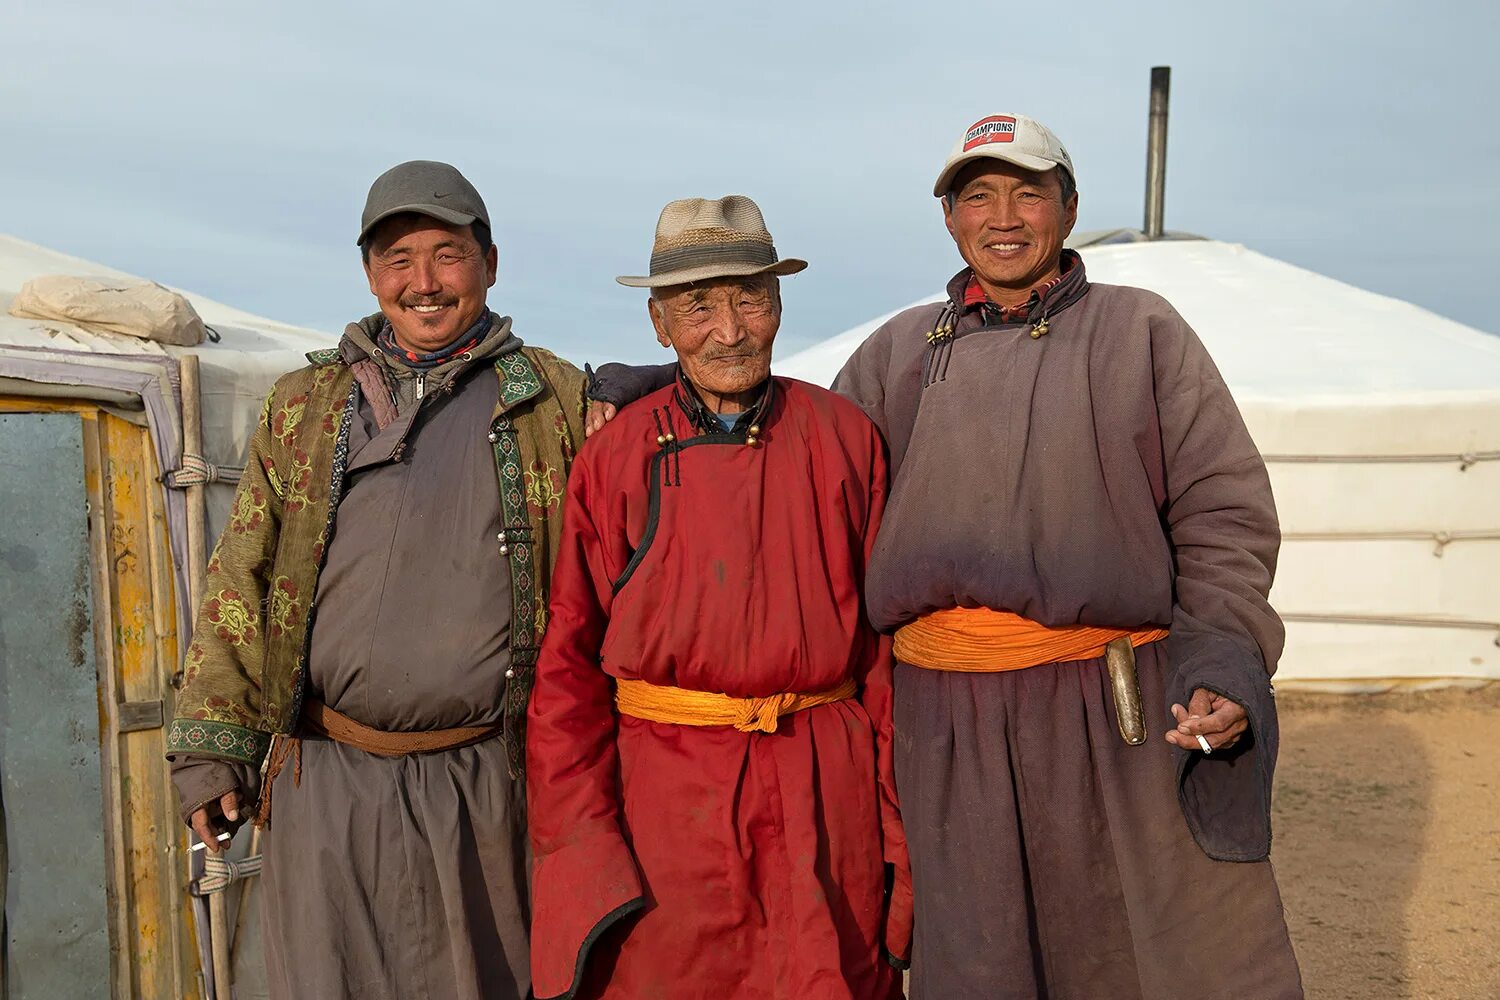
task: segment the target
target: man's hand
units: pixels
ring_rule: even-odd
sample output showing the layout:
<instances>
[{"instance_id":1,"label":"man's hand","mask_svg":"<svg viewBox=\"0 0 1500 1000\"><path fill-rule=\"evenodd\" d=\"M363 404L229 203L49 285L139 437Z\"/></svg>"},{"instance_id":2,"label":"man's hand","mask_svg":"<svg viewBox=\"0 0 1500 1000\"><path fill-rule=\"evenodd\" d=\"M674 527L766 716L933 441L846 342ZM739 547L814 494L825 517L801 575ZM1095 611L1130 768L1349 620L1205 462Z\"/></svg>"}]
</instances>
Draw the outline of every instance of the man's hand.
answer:
<instances>
[{"instance_id":1,"label":"man's hand","mask_svg":"<svg viewBox=\"0 0 1500 1000\"><path fill-rule=\"evenodd\" d=\"M1167 732L1164 737L1168 742L1187 750L1203 751L1197 736L1203 736L1215 751L1232 747L1237 743L1248 728L1247 712L1241 705L1209 690L1198 688L1194 692L1186 709L1181 704L1173 704L1170 709L1178 723L1176 728Z\"/></svg>"},{"instance_id":2,"label":"man's hand","mask_svg":"<svg viewBox=\"0 0 1500 1000\"><path fill-rule=\"evenodd\" d=\"M602 429L608 421L616 417L617 409L613 404L596 400L590 400L588 408L585 428L587 437Z\"/></svg>"},{"instance_id":3,"label":"man's hand","mask_svg":"<svg viewBox=\"0 0 1500 1000\"><path fill-rule=\"evenodd\" d=\"M190 825L205 845L207 850L217 853L227 849L228 841L221 842L218 838L220 833L230 832L230 824L237 824L240 818L241 798L240 792L236 789L226 793L217 800L208 803L193 812L190 817Z\"/></svg>"}]
</instances>

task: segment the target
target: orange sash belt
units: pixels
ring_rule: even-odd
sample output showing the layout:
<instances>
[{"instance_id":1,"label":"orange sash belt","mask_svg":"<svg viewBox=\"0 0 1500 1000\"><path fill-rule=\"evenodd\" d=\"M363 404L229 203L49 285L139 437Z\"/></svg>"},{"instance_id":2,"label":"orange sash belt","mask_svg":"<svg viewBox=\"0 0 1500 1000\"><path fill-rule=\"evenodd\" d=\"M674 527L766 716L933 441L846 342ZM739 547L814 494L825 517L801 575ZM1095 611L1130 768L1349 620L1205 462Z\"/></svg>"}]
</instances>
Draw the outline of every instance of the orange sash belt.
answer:
<instances>
[{"instance_id":1,"label":"orange sash belt","mask_svg":"<svg viewBox=\"0 0 1500 1000\"><path fill-rule=\"evenodd\" d=\"M848 699L855 694L856 686L852 679L826 691L809 694L784 693L760 698L744 698L653 684L640 680L620 679L616 687L616 706L622 714L649 721L692 726L732 726L739 731L775 733L780 716L818 706Z\"/></svg>"},{"instance_id":2,"label":"orange sash belt","mask_svg":"<svg viewBox=\"0 0 1500 1000\"><path fill-rule=\"evenodd\" d=\"M1134 630L1083 626L1049 627L1012 613L987 609L954 608L927 614L895 632L894 653L898 661L926 668L962 672L995 672L1021 669L1038 665L1092 659L1103 655L1107 643L1128 635L1134 648L1168 636L1168 630L1150 626Z\"/></svg>"}]
</instances>

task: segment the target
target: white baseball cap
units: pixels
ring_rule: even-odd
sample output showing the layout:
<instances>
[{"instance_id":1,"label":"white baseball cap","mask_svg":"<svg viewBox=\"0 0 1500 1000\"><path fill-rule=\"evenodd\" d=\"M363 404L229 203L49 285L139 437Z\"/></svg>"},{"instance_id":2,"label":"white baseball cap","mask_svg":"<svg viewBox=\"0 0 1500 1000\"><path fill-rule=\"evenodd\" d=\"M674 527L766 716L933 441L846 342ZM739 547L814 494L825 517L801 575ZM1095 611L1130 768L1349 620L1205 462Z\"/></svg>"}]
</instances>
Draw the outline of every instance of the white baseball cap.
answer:
<instances>
[{"instance_id":1,"label":"white baseball cap","mask_svg":"<svg viewBox=\"0 0 1500 1000\"><path fill-rule=\"evenodd\" d=\"M934 196L941 197L947 194L957 174L967 163L980 158L993 158L1003 160L1033 171L1042 172L1061 167L1076 181L1076 174L1067 150L1049 129L1032 119L1021 115L995 114L978 120L966 130L953 147L934 187Z\"/></svg>"}]
</instances>

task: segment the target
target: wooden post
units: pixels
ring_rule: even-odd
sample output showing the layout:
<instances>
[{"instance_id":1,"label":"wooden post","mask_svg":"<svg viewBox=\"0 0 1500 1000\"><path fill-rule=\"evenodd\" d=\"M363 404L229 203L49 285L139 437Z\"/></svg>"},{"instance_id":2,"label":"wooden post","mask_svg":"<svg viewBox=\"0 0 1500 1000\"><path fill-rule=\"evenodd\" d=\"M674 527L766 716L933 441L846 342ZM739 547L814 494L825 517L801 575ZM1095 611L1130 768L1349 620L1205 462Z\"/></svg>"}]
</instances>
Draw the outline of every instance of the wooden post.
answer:
<instances>
[{"instance_id":1,"label":"wooden post","mask_svg":"<svg viewBox=\"0 0 1500 1000\"><path fill-rule=\"evenodd\" d=\"M129 855L126 841L120 737L116 706L120 701L112 607L115 582L110 567L115 565L110 548L111 526L115 521L106 460L108 450L101 415L97 410L86 410L83 415L85 485L90 499L88 514L96 664L101 706L100 750L104 773L104 831L109 870L107 893L113 926L113 988L110 995L115 1000L135 1000L131 941L134 933L127 888L130 884Z\"/></svg>"},{"instance_id":2,"label":"wooden post","mask_svg":"<svg viewBox=\"0 0 1500 1000\"><path fill-rule=\"evenodd\" d=\"M189 598L195 621L206 588L207 532L205 484L195 484L186 489ZM209 895L210 930L213 970L213 1000L232 1000L230 939L228 929L227 903L223 891ZM179 358L181 379L182 415L184 454L203 455L200 367L197 355L185 354Z\"/></svg>"},{"instance_id":3,"label":"wooden post","mask_svg":"<svg viewBox=\"0 0 1500 1000\"><path fill-rule=\"evenodd\" d=\"M207 528L205 486L200 484L187 487L186 494L188 525L187 530L189 595L192 612L195 618L205 588L207 555L205 541ZM181 383L184 454L202 455L202 421L199 358L188 353L179 359Z\"/></svg>"}]
</instances>

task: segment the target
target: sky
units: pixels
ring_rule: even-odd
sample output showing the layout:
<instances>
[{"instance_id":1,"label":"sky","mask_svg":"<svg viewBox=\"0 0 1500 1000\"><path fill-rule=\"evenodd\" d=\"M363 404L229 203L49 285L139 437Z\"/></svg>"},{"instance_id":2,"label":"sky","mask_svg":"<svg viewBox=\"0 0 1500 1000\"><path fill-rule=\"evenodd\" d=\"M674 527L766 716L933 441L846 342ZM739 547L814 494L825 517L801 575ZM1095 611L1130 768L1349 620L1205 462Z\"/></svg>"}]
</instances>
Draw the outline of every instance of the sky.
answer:
<instances>
[{"instance_id":1,"label":"sky","mask_svg":"<svg viewBox=\"0 0 1500 1000\"><path fill-rule=\"evenodd\" d=\"M1500 281L1486 277L1500 232L1500 134L1492 114L1500 95L1500 5L1489 0L1248 2L888 3L578 3L261 2L237 4L0 3L0 231L282 320L332 332L374 309L353 243L367 186L384 168L411 158L454 162L486 197L500 251L500 278L489 299L525 339L576 361L669 361L650 333L643 291L617 286L614 275L645 273L657 214L669 199L743 192L760 203L781 254L810 260L809 270L784 280L781 356L935 292L960 265L930 189L951 144L970 123L991 113L1023 112L1049 125L1072 152L1080 185L1079 231L1141 226L1149 67L1172 66L1166 227L1230 241L1500 334Z\"/></svg>"}]
</instances>

